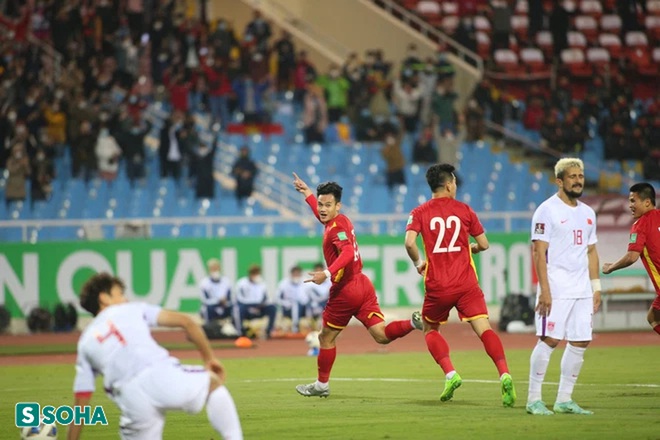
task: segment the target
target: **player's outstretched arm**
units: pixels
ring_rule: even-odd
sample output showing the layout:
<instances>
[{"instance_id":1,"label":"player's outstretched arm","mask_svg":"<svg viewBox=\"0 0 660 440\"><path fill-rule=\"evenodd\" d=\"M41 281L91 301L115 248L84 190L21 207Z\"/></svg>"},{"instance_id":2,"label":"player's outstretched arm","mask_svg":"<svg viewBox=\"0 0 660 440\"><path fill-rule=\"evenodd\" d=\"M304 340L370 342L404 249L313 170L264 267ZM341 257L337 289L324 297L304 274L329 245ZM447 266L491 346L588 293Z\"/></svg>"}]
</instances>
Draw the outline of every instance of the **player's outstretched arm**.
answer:
<instances>
[{"instance_id":1,"label":"player's outstretched arm","mask_svg":"<svg viewBox=\"0 0 660 440\"><path fill-rule=\"evenodd\" d=\"M205 365L208 369L215 372L224 380L224 370L218 360L214 356L208 339L200 326L188 315L178 312L167 310L161 310L157 319L157 325L165 327L182 328L188 337L198 349L201 355Z\"/></svg>"},{"instance_id":2,"label":"player's outstretched arm","mask_svg":"<svg viewBox=\"0 0 660 440\"><path fill-rule=\"evenodd\" d=\"M602 272L605 274L609 274L615 271L629 266L636 262L639 259L640 253L635 251L629 251L620 258L620 259L613 263L604 263L602 267Z\"/></svg>"},{"instance_id":3,"label":"player's outstretched arm","mask_svg":"<svg viewBox=\"0 0 660 440\"><path fill-rule=\"evenodd\" d=\"M80 424L69 424L67 432L67 440L77 440L80 438L82 430L84 425ZM90 404L92 393L88 392L86 393L76 393L74 401L74 406L86 406Z\"/></svg>"},{"instance_id":4,"label":"player's outstretched arm","mask_svg":"<svg viewBox=\"0 0 660 440\"><path fill-rule=\"evenodd\" d=\"M294 172L295 173L292 173L294 177L294 182L293 180L294 187L297 191L304 195L305 199L306 198L313 194L306 183Z\"/></svg>"}]
</instances>

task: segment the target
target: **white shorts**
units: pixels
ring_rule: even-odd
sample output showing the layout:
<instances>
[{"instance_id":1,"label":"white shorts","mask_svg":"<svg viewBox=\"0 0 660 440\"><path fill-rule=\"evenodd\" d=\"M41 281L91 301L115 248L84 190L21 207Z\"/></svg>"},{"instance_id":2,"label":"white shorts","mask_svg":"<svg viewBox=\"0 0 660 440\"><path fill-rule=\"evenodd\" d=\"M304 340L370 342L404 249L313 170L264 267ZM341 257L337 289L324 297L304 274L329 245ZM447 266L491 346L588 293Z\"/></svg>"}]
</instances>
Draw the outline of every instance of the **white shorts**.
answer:
<instances>
[{"instance_id":1,"label":"white shorts","mask_svg":"<svg viewBox=\"0 0 660 440\"><path fill-rule=\"evenodd\" d=\"M165 363L152 366L139 373L135 378L117 388L112 398L121 410L120 423L120 430L121 438L125 440L148 440L161 439L165 421L165 410L181 410L191 413L199 413L203 408L209 393L210 379L210 374L203 366L195 365L184 365Z\"/></svg>"},{"instance_id":2,"label":"white shorts","mask_svg":"<svg viewBox=\"0 0 660 440\"><path fill-rule=\"evenodd\" d=\"M536 336L546 336L554 339L561 340L565 339L574 342L592 340L593 318L593 298L581 298L579 299L563 299L553 300L550 315L543 317L536 313L535 317L536 325Z\"/></svg>"}]
</instances>

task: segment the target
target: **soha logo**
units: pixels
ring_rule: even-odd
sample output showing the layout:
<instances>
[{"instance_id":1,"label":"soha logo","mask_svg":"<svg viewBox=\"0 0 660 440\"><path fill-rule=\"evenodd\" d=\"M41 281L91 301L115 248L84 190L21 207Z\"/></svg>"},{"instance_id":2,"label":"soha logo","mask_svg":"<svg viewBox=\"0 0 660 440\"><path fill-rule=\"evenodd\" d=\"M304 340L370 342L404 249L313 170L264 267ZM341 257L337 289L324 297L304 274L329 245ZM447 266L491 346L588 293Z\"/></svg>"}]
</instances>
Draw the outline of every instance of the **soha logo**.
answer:
<instances>
[{"instance_id":1,"label":"soha logo","mask_svg":"<svg viewBox=\"0 0 660 440\"><path fill-rule=\"evenodd\" d=\"M61 425L67 425L71 424L80 425L108 425L107 419L102 406L61 406L57 407L47 405L41 408L39 403L31 402L20 402L16 404L15 415L15 423L18 428L31 427L37 427L41 423L48 424L52 424L56 422Z\"/></svg>"}]
</instances>

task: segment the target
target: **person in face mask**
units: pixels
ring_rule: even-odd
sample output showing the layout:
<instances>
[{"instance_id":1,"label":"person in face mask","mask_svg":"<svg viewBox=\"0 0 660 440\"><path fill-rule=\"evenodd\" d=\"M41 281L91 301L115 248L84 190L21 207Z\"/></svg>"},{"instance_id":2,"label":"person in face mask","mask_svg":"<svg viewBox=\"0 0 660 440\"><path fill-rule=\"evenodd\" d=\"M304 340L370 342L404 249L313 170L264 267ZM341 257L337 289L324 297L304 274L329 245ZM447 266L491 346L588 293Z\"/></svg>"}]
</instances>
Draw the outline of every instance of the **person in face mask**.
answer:
<instances>
[{"instance_id":1,"label":"person in face mask","mask_svg":"<svg viewBox=\"0 0 660 440\"><path fill-rule=\"evenodd\" d=\"M305 308L308 302L308 298L304 286L302 276L302 268L299 266L295 266L290 269L290 275L279 282L277 295L278 303L281 308L282 316L291 320L291 333L299 333L299 328L300 319L305 313Z\"/></svg>"},{"instance_id":2,"label":"person in face mask","mask_svg":"<svg viewBox=\"0 0 660 440\"><path fill-rule=\"evenodd\" d=\"M244 325L245 321L264 317L268 317L268 323L263 337L268 338L272 336L277 309L275 305L270 302L266 284L261 275L261 267L255 264L250 266L248 270L248 276L242 278L237 281L235 290L236 294L237 322L240 323L240 331L242 336L255 336L255 331Z\"/></svg>"},{"instance_id":3,"label":"person in face mask","mask_svg":"<svg viewBox=\"0 0 660 440\"><path fill-rule=\"evenodd\" d=\"M205 329L209 326L217 325L219 320L234 320L234 304L232 294L232 282L225 276L223 276L221 269L221 262L215 258L207 260L207 265L208 275L201 280L199 284L201 304L200 314L205 322ZM233 323L235 328L241 328L235 321Z\"/></svg>"}]
</instances>

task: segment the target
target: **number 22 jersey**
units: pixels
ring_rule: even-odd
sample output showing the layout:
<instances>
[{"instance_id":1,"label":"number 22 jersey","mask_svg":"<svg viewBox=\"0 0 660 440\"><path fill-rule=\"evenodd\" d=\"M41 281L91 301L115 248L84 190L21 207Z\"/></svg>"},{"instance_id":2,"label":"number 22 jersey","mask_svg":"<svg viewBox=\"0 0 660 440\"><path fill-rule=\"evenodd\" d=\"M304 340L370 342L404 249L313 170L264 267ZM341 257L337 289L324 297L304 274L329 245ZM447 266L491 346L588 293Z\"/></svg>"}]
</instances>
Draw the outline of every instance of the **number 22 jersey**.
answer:
<instances>
[{"instance_id":1,"label":"number 22 jersey","mask_svg":"<svg viewBox=\"0 0 660 440\"><path fill-rule=\"evenodd\" d=\"M406 230L416 232L422 236L427 262L425 277L426 292L432 292L436 294L450 294L472 289L478 282L469 242L469 237L481 235L484 229L473 210L465 203L447 197L433 198L411 211Z\"/></svg>"}]
</instances>

